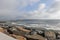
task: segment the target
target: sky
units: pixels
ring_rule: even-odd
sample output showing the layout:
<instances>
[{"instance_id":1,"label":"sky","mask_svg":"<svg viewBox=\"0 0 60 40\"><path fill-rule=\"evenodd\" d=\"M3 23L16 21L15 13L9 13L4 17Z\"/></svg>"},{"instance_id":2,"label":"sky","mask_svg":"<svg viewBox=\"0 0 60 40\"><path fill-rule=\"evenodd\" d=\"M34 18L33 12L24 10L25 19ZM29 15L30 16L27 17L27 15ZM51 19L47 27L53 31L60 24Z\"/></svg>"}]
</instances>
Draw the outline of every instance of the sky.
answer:
<instances>
[{"instance_id":1,"label":"sky","mask_svg":"<svg viewBox=\"0 0 60 40\"><path fill-rule=\"evenodd\" d=\"M0 0L0 20L8 20L21 19L60 19L60 0Z\"/></svg>"}]
</instances>

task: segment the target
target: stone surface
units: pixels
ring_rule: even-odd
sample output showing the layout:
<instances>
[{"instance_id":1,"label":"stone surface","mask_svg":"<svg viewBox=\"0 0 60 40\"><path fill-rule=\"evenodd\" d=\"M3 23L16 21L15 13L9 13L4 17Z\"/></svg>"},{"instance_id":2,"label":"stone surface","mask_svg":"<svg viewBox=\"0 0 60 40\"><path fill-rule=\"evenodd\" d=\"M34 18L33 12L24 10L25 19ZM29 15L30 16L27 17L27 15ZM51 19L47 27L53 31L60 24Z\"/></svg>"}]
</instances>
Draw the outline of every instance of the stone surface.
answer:
<instances>
[{"instance_id":1,"label":"stone surface","mask_svg":"<svg viewBox=\"0 0 60 40\"><path fill-rule=\"evenodd\" d=\"M0 40L17 40L5 34L0 32Z\"/></svg>"}]
</instances>

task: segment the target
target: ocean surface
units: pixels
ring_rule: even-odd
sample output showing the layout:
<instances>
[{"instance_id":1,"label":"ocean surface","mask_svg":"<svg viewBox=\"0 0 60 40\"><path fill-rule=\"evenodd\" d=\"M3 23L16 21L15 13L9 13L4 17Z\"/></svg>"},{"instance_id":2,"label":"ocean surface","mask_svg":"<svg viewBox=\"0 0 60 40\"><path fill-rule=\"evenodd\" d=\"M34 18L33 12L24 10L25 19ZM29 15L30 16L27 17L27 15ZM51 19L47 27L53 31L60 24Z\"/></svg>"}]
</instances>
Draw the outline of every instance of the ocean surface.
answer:
<instances>
[{"instance_id":1,"label":"ocean surface","mask_svg":"<svg viewBox=\"0 0 60 40\"><path fill-rule=\"evenodd\" d=\"M15 23L19 25L25 25L27 27L31 27L40 28L41 27L47 29L60 30L60 20L18 20L13 23Z\"/></svg>"}]
</instances>

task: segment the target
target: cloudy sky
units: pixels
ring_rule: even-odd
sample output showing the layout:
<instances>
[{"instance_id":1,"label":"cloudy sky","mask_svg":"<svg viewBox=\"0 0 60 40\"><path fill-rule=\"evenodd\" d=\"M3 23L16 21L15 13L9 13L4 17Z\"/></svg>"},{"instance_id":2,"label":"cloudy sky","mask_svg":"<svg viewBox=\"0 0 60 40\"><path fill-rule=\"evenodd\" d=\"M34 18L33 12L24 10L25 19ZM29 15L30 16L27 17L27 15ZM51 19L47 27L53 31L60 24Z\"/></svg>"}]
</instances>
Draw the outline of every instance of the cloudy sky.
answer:
<instances>
[{"instance_id":1,"label":"cloudy sky","mask_svg":"<svg viewBox=\"0 0 60 40\"><path fill-rule=\"evenodd\" d=\"M0 20L5 20L18 19L60 19L60 0L0 0Z\"/></svg>"}]
</instances>

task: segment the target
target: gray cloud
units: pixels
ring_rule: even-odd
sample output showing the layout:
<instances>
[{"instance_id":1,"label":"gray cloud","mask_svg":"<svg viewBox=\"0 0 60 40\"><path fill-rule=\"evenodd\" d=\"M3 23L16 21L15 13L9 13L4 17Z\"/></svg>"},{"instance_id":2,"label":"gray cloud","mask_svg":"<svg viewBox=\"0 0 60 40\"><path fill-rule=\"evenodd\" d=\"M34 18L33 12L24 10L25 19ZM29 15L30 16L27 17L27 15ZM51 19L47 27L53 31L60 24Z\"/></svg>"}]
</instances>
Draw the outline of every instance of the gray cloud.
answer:
<instances>
[{"instance_id":1,"label":"gray cloud","mask_svg":"<svg viewBox=\"0 0 60 40\"><path fill-rule=\"evenodd\" d=\"M41 0L0 0L0 20L5 20L9 19L7 20L14 19L21 19L19 18L23 19L27 18L25 19L38 19L42 18L47 19L58 19L56 18L60 19L60 1L57 1L57 0L53 3L49 9L44 9L46 8L46 4L44 3L40 3L40 4L37 10L32 11L28 12L18 10L19 7L22 8L26 7L28 5L32 6L33 4L39 2Z\"/></svg>"},{"instance_id":2,"label":"gray cloud","mask_svg":"<svg viewBox=\"0 0 60 40\"><path fill-rule=\"evenodd\" d=\"M41 1L39 0L0 0L0 20L10 20L18 18L20 19L21 18L26 18L26 14L24 13L27 13L23 11L23 12L18 10L19 7L22 8L26 7L27 5L31 5L31 6L35 3Z\"/></svg>"}]
</instances>

